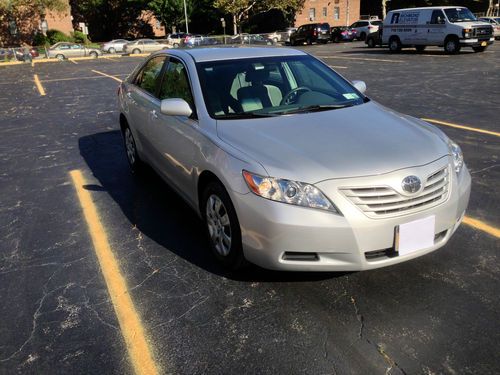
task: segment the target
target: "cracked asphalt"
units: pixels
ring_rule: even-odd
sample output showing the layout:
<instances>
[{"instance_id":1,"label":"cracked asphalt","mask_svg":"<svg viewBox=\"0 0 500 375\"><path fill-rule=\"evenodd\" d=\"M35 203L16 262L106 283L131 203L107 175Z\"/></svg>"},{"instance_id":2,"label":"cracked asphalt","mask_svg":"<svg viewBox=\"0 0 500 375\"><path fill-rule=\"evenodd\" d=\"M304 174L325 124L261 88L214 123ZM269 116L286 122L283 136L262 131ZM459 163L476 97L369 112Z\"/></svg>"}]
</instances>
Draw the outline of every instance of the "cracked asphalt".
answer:
<instances>
[{"instance_id":1,"label":"cracked asphalt","mask_svg":"<svg viewBox=\"0 0 500 375\"><path fill-rule=\"evenodd\" d=\"M0 237L0 374L133 374L133 369L69 172L78 169L82 171L116 257L145 330L158 368L164 373L359 374L500 374L500 271L498 238L464 224L444 248L415 260L387 268L357 273L288 273L268 271L254 267L237 274L226 274L211 258L201 222L190 208L152 171L139 180L130 175L119 131L116 98L117 82L92 70L123 78L142 60L126 56L115 60L95 60L0 67ZM337 69L345 78L366 80L369 97L400 112L498 132L500 100L500 42L481 54L444 55L440 49L431 49L420 55L410 50L394 56L381 49L366 49L362 43L303 47ZM439 127L462 146L473 180L468 216L499 227L500 142L499 137L443 126ZM47 94L41 97L32 79L37 74Z\"/></svg>"}]
</instances>

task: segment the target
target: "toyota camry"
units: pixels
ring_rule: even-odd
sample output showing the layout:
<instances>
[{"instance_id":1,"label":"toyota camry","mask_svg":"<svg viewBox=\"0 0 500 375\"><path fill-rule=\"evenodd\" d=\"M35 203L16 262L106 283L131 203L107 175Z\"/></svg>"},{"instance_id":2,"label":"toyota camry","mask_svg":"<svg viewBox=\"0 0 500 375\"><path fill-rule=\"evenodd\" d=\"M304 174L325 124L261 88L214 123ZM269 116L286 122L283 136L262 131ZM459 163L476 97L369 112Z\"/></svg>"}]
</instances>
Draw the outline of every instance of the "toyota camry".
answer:
<instances>
[{"instance_id":1,"label":"toyota camry","mask_svg":"<svg viewBox=\"0 0 500 375\"><path fill-rule=\"evenodd\" d=\"M384 107L365 95L366 85L361 81L348 81L321 61L302 51L284 48L208 48L187 50L167 50L152 54L119 87L120 126L130 167L135 174L147 163L204 219L211 250L217 259L228 268L236 269L249 262L271 269L306 271L346 271L371 269L391 265L421 256L444 246L459 226L468 204L471 180L459 146L433 125Z\"/></svg>"}]
</instances>

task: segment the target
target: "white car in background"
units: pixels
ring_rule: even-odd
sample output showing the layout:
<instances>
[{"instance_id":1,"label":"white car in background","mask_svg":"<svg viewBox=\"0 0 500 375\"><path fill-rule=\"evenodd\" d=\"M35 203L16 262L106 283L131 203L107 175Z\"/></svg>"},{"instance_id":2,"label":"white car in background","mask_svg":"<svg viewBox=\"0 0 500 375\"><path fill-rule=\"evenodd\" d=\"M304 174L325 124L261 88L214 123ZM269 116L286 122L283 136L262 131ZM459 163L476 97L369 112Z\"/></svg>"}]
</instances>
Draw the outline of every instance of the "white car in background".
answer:
<instances>
[{"instance_id":1,"label":"white car in background","mask_svg":"<svg viewBox=\"0 0 500 375\"><path fill-rule=\"evenodd\" d=\"M382 21L377 19L378 20L360 20L352 24L350 27L351 30L356 32L356 39L364 41L369 34L372 33L377 32L382 24Z\"/></svg>"},{"instance_id":2,"label":"white car in background","mask_svg":"<svg viewBox=\"0 0 500 375\"><path fill-rule=\"evenodd\" d=\"M481 17L477 20L485 22L490 23L493 28L493 31L495 39L500 39L500 17Z\"/></svg>"},{"instance_id":3,"label":"white car in background","mask_svg":"<svg viewBox=\"0 0 500 375\"><path fill-rule=\"evenodd\" d=\"M109 41L103 44L102 49L104 52L113 53L119 52L123 52L123 51L125 44L129 43L129 41L124 39L117 39Z\"/></svg>"}]
</instances>

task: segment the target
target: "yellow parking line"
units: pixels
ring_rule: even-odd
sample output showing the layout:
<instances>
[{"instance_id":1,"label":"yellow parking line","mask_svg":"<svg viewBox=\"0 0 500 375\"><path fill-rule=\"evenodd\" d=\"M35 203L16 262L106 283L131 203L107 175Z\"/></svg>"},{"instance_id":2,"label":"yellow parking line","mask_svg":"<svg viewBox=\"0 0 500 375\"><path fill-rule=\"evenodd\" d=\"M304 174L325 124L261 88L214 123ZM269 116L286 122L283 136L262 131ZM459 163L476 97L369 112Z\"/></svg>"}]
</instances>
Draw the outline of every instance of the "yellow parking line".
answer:
<instances>
[{"instance_id":1,"label":"yellow parking line","mask_svg":"<svg viewBox=\"0 0 500 375\"><path fill-rule=\"evenodd\" d=\"M92 70L92 72L96 73L101 75L115 80L121 83L122 81L122 80L114 76L110 75L107 74L96 70Z\"/></svg>"},{"instance_id":2,"label":"yellow parking line","mask_svg":"<svg viewBox=\"0 0 500 375\"><path fill-rule=\"evenodd\" d=\"M0 66L4 66L15 65L23 64L23 62L21 61L11 61L7 62L0 62Z\"/></svg>"},{"instance_id":3,"label":"yellow parking line","mask_svg":"<svg viewBox=\"0 0 500 375\"><path fill-rule=\"evenodd\" d=\"M463 224L464 223L475 228L487 233L495 237L500 238L500 229L494 227L479 220L471 218L467 216L465 216L463 220Z\"/></svg>"},{"instance_id":4,"label":"yellow parking line","mask_svg":"<svg viewBox=\"0 0 500 375\"><path fill-rule=\"evenodd\" d=\"M68 60L74 64L78 64L74 59L70 59Z\"/></svg>"},{"instance_id":5,"label":"yellow parking line","mask_svg":"<svg viewBox=\"0 0 500 375\"><path fill-rule=\"evenodd\" d=\"M472 131L480 133L487 134L495 136L500 137L500 133L492 131L476 128L471 127L442 121L426 118L422 118L422 120L438 124L456 128L466 130Z\"/></svg>"},{"instance_id":6,"label":"yellow parking line","mask_svg":"<svg viewBox=\"0 0 500 375\"><path fill-rule=\"evenodd\" d=\"M34 74L34 81L37 88L41 96L45 96L46 94L44 89L41 83L37 74Z\"/></svg>"},{"instance_id":7,"label":"yellow parking line","mask_svg":"<svg viewBox=\"0 0 500 375\"><path fill-rule=\"evenodd\" d=\"M321 56L319 55L315 57L317 57L327 59L345 59L352 60L371 61L383 62L398 63L402 63L405 61L397 60L380 59L370 58L348 57L346 56Z\"/></svg>"},{"instance_id":8,"label":"yellow parking line","mask_svg":"<svg viewBox=\"0 0 500 375\"><path fill-rule=\"evenodd\" d=\"M109 244L106 233L100 219L96 208L90 195L89 191L84 189L86 182L80 170L72 170L70 174L78 196L85 217L95 250L120 326L133 367L137 375L155 375L159 373L158 369L150 350L141 321L137 313L127 288L126 282L120 271L118 263Z\"/></svg>"}]
</instances>

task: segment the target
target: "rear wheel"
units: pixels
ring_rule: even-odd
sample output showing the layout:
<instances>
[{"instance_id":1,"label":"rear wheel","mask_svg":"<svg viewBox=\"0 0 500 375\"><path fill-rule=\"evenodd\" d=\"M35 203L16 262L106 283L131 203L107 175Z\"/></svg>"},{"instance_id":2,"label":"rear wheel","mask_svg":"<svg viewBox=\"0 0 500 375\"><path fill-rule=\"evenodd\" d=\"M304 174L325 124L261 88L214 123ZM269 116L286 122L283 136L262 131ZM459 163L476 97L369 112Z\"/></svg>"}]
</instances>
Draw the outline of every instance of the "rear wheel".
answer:
<instances>
[{"instance_id":1,"label":"rear wheel","mask_svg":"<svg viewBox=\"0 0 500 375\"><path fill-rule=\"evenodd\" d=\"M359 37L359 40L364 41L366 38L366 33L364 32L362 32Z\"/></svg>"},{"instance_id":2,"label":"rear wheel","mask_svg":"<svg viewBox=\"0 0 500 375\"><path fill-rule=\"evenodd\" d=\"M225 267L229 269L234 270L241 268L245 263L242 247L241 232L238 219L234 207L228 194L224 187L219 182L213 181L208 184L204 190L203 194L201 207L203 218L205 222L211 249L216 259Z\"/></svg>"},{"instance_id":3,"label":"rear wheel","mask_svg":"<svg viewBox=\"0 0 500 375\"><path fill-rule=\"evenodd\" d=\"M368 38L366 42L367 46L370 48L374 48L375 46L375 42L374 38Z\"/></svg>"},{"instance_id":4,"label":"rear wheel","mask_svg":"<svg viewBox=\"0 0 500 375\"><path fill-rule=\"evenodd\" d=\"M312 39L311 38L307 38L306 41L307 45L312 45Z\"/></svg>"},{"instance_id":5,"label":"rear wheel","mask_svg":"<svg viewBox=\"0 0 500 375\"><path fill-rule=\"evenodd\" d=\"M93 51L89 53L89 56L93 58L97 58L98 56L97 52Z\"/></svg>"},{"instance_id":6,"label":"rear wheel","mask_svg":"<svg viewBox=\"0 0 500 375\"><path fill-rule=\"evenodd\" d=\"M472 47L474 52L478 53L483 52L488 48L484 46L479 46L477 47Z\"/></svg>"},{"instance_id":7,"label":"rear wheel","mask_svg":"<svg viewBox=\"0 0 500 375\"><path fill-rule=\"evenodd\" d=\"M116 53L116 49L112 47L108 49L108 53L112 54Z\"/></svg>"},{"instance_id":8,"label":"rear wheel","mask_svg":"<svg viewBox=\"0 0 500 375\"><path fill-rule=\"evenodd\" d=\"M454 37L450 37L445 40L444 47L445 52L449 54L457 54L460 50L461 49L458 38Z\"/></svg>"},{"instance_id":9,"label":"rear wheel","mask_svg":"<svg viewBox=\"0 0 500 375\"><path fill-rule=\"evenodd\" d=\"M389 41L389 48L390 52L395 53L400 52L402 47L401 43L398 37L394 36L392 36Z\"/></svg>"},{"instance_id":10,"label":"rear wheel","mask_svg":"<svg viewBox=\"0 0 500 375\"><path fill-rule=\"evenodd\" d=\"M55 58L61 61L65 59L65 56L61 54L58 54L54 57L57 57Z\"/></svg>"},{"instance_id":11,"label":"rear wheel","mask_svg":"<svg viewBox=\"0 0 500 375\"><path fill-rule=\"evenodd\" d=\"M122 131L127 159L132 173L136 174L140 172L143 168L143 164L138 154L135 141L133 135L129 126L125 126Z\"/></svg>"},{"instance_id":12,"label":"rear wheel","mask_svg":"<svg viewBox=\"0 0 500 375\"><path fill-rule=\"evenodd\" d=\"M178 43L174 43L173 46L175 48L179 48L179 44Z\"/></svg>"},{"instance_id":13,"label":"rear wheel","mask_svg":"<svg viewBox=\"0 0 500 375\"><path fill-rule=\"evenodd\" d=\"M423 52L426 48L427 47L422 45L419 45L415 46L416 51L419 52Z\"/></svg>"},{"instance_id":14,"label":"rear wheel","mask_svg":"<svg viewBox=\"0 0 500 375\"><path fill-rule=\"evenodd\" d=\"M133 48L132 54L137 54L141 53L140 49L135 48L134 50Z\"/></svg>"}]
</instances>

